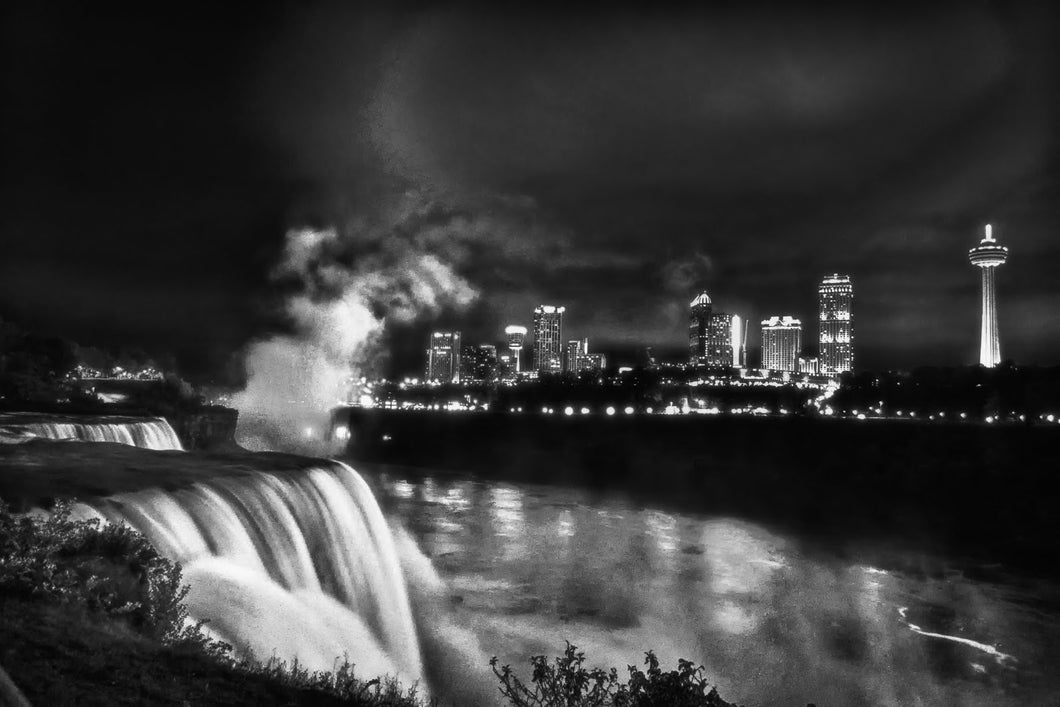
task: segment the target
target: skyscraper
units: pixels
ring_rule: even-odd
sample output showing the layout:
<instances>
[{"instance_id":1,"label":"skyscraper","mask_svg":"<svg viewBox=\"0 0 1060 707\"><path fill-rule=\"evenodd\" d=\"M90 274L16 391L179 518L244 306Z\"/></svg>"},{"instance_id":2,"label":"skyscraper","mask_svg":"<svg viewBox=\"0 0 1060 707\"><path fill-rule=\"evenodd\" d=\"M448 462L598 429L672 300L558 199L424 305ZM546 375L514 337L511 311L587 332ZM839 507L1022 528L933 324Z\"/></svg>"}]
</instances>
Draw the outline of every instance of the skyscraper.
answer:
<instances>
[{"instance_id":1,"label":"skyscraper","mask_svg":"<svg viewBox=\"0 0 1060 707\"><path fill-rule=\"evenodd\" d=\"M539 373L562 373L561 337L562 325L562 314L566 311L564 306L540 305L535 308L533 321L534 337L534 358L533 363L535 370Z\"/></svg>"},{"instance_id":2,"label":"skyscraper","mask_svg":"<svg viewBox=\"0 0 1060 707\"><path fill-rule=\"evenodd\" d=\"M705 365L708 348L709 319L712 313L712 301L706 292L701 292L690 304L689 341L689 362L694 365Z\"/></svg>"},{"instance_id":3,"label":"skyscraper","mask_svg":"<svg viewBox=\"0 0 1060 707\"><path fill-rule=\"evenodd\" d=\"M996 269L1006 262L1008 249L996 242L992 235L992 226L988 223L985 227L985 234L979 245L969 251L969 261L981 270L981 325L980 348L980 364L986 367L993 367L1001 361L997 315L995 277Z\"/></svg>"},{"instance_id":4,"label":"skyscraper","mask_svg":"<svg viewBox=\"0 0 1060 707\"><path fill-rule=\"evenodd\" d=\"M427 355L426 380L450 383L456 383L460 381L460 342L461 336L459 332L434 332L430 340Z\"/></svg>"},{"instance_id":5,"label":"skyscraper","mask_svg":"<svg viewBox=\"0 0 1060 707\"><path fill-rule=\"evenodd\" d=\"M744 365L743 358L743 324L741 316L733 314L731 319L730 344L732 359L731 364L733 368L739 368Z\"/></svg>"},{"instance_id":6,"label":"skyscraper","mask_svg":"<svg viewBox=\"0 0 1060 707\"><path fill-rule=\"evenodd\" d=\"M692 365L720 367L734 365L734 333L739 326L739 317L723 312L714 312L711 300L706 292L702 292L690 303L689 344L689 361Z\"/></svg>"},{"instance_id":7,"label":"skyscraper","mask_svg":"<svg viewBox=\"0 0 1060 707\"><path fill-rule=\"evenodd\" d=\"M732 341L734 316L723 312L713 312L708 319L705 364L714 367L723 367L732 365L733 356Z\"/></svg>"},{"instance_id":8,"label":"skyscraper","mask_svg":"<svg viewBox=\"0 0 1060 707\"><path fill-rule=\"evenodd\" d=\"M564 358L564 371L576 373L579 369L579 357L588 353L588 339L586 339L568 341L565 349Z\"/></svg>"},{"instance_id":9,"label":"skyscraper","mask_svg":"<svg viewBox=\"0 0 1060 707\"><path fill-rule=\"evenodd\" d=\"M853 343L854 339L852 307L853 297L852 281L848 275L835 274L823 278L818 290L819 298L819 357L820 371L822 375L836 376L843 372L852 370L854 361Z\"/></svg>"},{"instance_id":10,"label":"skyscraper","mask_svg":"<svg viewBox=\"0 0 1060 707\"><path fill-rule=\"evenodd\" d=\"M761 322L762 330L762 368L770 370L798 372L798 359L801 348L801 321L791 316L774 316Z\"/></svg>"},{"instance_id":11,"label":"skyscraper","mask_svg":"<svg viewBox=\"0 0 1060 707\"><path fill-rule=\"evenodd\" d=\"M514 361L514 370L517 375L521 370L521 351L524 345L527 330L525 326L511 325L506 327L505 332L508 342L509 349L511 350Z\"/></svg>"}]
</instances>

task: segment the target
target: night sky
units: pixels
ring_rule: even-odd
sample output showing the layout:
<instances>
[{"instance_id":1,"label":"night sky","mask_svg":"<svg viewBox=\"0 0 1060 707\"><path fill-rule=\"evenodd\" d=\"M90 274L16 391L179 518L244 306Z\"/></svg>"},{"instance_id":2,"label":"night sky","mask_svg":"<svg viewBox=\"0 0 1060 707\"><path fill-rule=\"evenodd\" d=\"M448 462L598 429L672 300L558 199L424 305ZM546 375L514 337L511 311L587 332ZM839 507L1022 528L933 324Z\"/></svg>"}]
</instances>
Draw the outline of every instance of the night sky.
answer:
<instances>
[{"instance_id":1,"label":"night sky","mask_svg":"<svg viewBox=\"0 0 1060 707\"><path fill-rule=\"evenodd\" d=\"M191 377L222 376L245 343L284 328L279 302L300 285L275 275L288 228L334 226L356 243L344 251L345 265L401 247L430 253L451 265L476 295L470 305L455 308L444 296L409 322L389 325L384 342L395 370L420 367L428 327L457 326L467 342L499 340L505 323L529 324L535 303L566 304L565 337L588 336L594 349L633 351L643 345L680 350L685 344L689 300L705 288L719 308L757 320L777 313L800 316L814 339L816 282L831 271L854 277L858 367L887 368L973 363L978 353L978 273L965 259L988 221L1012 252L998 279L1002 356L1026 363L1060 363L1060 259L1057 150L1057 18L1041 4L963 3L931 10L890 4L886 10L777 6L648 12L603 5L576 13L504 14L479 6L356 9L311 3L189 9L147 3L117 12L33 3L5 3L0 15L2 39L0 316L88 344L171 351ZM357 240L368 222L376 238Z\"/></svg>"}]
</instances>

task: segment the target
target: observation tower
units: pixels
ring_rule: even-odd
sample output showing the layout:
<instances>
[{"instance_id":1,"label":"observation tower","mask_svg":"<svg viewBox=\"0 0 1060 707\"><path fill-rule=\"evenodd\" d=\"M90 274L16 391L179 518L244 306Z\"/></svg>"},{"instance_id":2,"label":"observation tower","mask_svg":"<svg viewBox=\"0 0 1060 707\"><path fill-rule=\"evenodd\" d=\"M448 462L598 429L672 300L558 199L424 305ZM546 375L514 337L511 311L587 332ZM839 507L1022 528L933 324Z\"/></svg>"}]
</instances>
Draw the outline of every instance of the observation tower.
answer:
<instances>
[{"instance_id":1,"label":"observation tower","mask_svg":"<svg viewBox=\"0 0 1060 707\"><path fill-rule=\"evenodd\" d=\"M527 328L523 326L513 325L506 327L505 332L508 342L509 348L512 352L515 362L515 372L518 374L521 370L520 359L522 350L527 332Z\"/></svg>"},{"instance_id":2,"label":"observation tower","mask_svg":"<svg viewBox=\"0 0 1060 707\"><path fill-rule=\"evenodd\" d=\"M1006 262L1008 253L1007 247L1002 246L993 238L991 224L986 224L985 235L978 246L969 250L969 261L975 266L981 269L981 298L982 306L980 358L980 364L986 367L993 367L1001 362L997 316L995 274L997 268Z\"/></svg>"}]
</instances>

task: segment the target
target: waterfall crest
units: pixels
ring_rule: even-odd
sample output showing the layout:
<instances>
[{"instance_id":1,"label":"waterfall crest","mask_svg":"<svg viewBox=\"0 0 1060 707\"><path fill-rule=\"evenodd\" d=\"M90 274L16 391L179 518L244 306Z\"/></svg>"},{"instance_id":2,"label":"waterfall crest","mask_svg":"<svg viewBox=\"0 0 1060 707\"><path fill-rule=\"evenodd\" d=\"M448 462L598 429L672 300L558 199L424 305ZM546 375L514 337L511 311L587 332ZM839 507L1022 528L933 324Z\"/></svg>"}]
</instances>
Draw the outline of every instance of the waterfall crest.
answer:
<instances>
[{"instance_id":1,"label":"waterfall crest","mask_svg":"<svg viewBox=\"0 0 1060 707\"><path fill-rule=\"evenodd\" d=\"M194 619L210 621L206 628L241 651L250 651L257 657L298 658L300 665L329 671L345 654L361 676L396 675L406 682L422 680L422 661L415 625L395 541L370 488L353 469L336 461L302 471L269 473L211 479L177 491L149 489L92 501L77 508L77 514L128 524L147 536L162 554L181 563L190 588L187 604Z\"/></svg>"},{"instance_id":2,"label":"waterfall crest","mask_svg":"<svg viewBox=\"0 0 1060 707\"><path fill-rule=\"evenodd\" d=\"M162 418L130 418L102 416L91 418L92 422L84 421L73 422L66 417L20 413L0 415L0 443L19 443L37 439L117 443L153 450L183 450L180 440L168 422Z\"/></svg>"}]
</instances>

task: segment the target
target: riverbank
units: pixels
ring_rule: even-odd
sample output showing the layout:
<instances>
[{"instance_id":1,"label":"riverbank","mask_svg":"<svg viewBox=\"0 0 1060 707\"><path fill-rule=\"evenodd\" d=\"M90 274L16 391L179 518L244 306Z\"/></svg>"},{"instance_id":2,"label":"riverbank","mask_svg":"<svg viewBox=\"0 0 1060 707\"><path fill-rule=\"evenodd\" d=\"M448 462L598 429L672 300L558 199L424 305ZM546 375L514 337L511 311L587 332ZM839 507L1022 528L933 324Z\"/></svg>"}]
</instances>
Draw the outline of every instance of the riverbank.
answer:
<instances>
[{"instance_id":1,"label":"riverbank","mask_svg":"<svg viewBox=\"0 0 1060 707\"><path fill-rule=\"evenodd\" d=\"M0 502L0 661L10 681L0 691L3 703L21 696L38 705L124 705L163 704L248 705L271 704L423 707L424 703L392 683L355 679L348 663L325 675L272 661L234 660L227 645L211 639L188 619L180 567L158 554L144 537L126 527L69 519L63 503L48 517L19 517Z\"/></svg>"}]
</instances>

